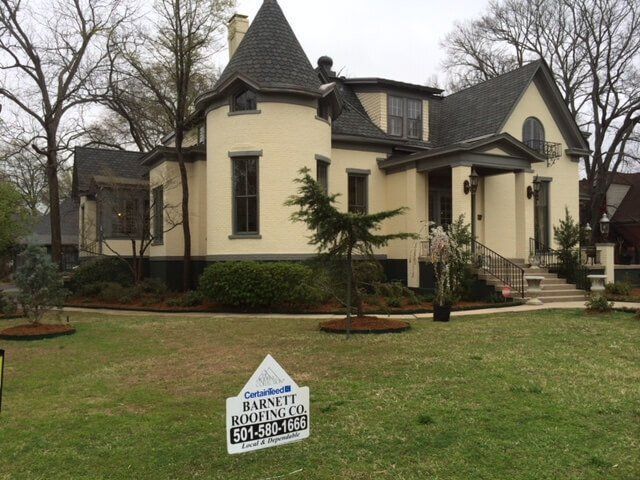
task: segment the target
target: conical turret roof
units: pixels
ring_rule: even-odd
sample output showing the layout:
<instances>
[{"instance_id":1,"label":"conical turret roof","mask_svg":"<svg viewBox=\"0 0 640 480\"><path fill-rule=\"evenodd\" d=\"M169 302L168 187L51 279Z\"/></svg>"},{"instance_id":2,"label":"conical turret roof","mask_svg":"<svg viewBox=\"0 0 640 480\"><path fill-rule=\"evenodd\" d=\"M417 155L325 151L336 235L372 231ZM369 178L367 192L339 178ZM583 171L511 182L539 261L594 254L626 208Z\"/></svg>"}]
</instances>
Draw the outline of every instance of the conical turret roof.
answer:
<instances>
[{"instance_id":1,"label":"conical turret roof","mask_svg":"<svg viewBox=\"0 0 640 480\"><path fill-rule=\"evenodd\" d=\"M239 75L257 84L260 88L271 89L286 89L318 94L320 83L318 76L301 46L282 10L276 0L264 0L263 4L234 55L223 72L214 89L217 90L222 87L231 79Z\"/></svg>"}]
</instances>

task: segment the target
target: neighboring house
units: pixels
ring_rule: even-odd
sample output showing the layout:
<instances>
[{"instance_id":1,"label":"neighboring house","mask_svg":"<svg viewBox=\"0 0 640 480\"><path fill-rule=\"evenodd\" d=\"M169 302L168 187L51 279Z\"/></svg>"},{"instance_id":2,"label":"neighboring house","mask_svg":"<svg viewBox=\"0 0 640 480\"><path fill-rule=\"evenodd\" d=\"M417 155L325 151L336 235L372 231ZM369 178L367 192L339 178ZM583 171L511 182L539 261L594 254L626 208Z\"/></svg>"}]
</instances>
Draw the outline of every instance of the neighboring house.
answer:
<instances>
[{"instance_id":1,"label":"neighboring house","mask_svg":"<svg viewBox=\"0 0 640 480\"><path fill-rule=\"evenodd\" d=\"M512 72L445 97L440 89L380 78L344 78L334 73L330 57L322 57L314 69L276 1L265 0L252 25L245 16L235 15L229 22L230 61L212 90L199 95L186 145L193 255L197 273L209 262L236 260L302 260L315 254L304 225L290 222L291 209L283 204L297 189L293 181L302 167L310 168L327 191L340 194L340 208L356 212L373 212L407 205L409 212L384 224L385 232L420 232L428 222L445 225L462 214L472 225L476 240L507 259L528 259L531 237L546 245L553 245L552 228L564 215L565 207L577 219L578 205L579 158L589 154L587 143L567 108L546 64L538 60ZM125 210L111 209L109 220L101 213L98 176L124 180L144 191L148 189L150 227L155 236L148 253L151 275L179 280L183 247L182 228L168 229L166 211L157 204L179 206L182 194L171 135L157 148L146 154L77 149L74 179L84 224L103 225L81 241L95 243L93 251L107 253L106 241L126 251L106 226ZM377 253L390 276L417 287L420 283L415 240L397 241Z\"/></svg>"},{"instance_id":2,"label":"neighboring house","mask_svg":"<svg viewBox=\"0 0 640 480\"><path fill-rule=\"evenodd\" d=\"M62 254L61 262L63 270L69 270L78 264L79 256L78 242L79 240L79 204L75 198L66 198L60 204ZM48 213L37 220L29 235L25 237L19 242L21 246L28 245L34 245L46 248L48 253L51 253L51 221L50 216Z\"/></svg>"},{"instance_id":3,"label":"neighboring house","mask_svg":"<svg viewBox=\"0 0 640 480\"><path fill-rule=\"evenodd\" d=\"M617 264L640 264L640 173L617 173L612 175L611 182L606 195L606 205L602 205L602 213L606 211L611 223L609 240L616 243L615 260ZM585 224L589 215L589 202L590 198L588 185L586 181L582 179L580 186L581 224Z\"/></svg>"}]
</instances>

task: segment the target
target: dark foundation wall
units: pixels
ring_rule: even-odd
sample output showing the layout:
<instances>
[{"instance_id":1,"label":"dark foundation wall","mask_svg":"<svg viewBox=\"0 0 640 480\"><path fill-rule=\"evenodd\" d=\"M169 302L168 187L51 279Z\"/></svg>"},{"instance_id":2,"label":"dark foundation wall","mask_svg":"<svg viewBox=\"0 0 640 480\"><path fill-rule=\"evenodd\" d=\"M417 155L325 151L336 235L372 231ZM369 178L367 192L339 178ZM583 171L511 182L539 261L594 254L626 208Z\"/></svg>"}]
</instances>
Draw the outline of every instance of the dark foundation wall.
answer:
<instances>
[{"instance_id":1,"label":"dark foundation wall","mask_svg":"<svg viewBox=\"0 0 640 480\"><path fill-rule=\"evenodd\" d=\"M151 259L149 262L149 277L161 280L166 283L167 287L173 291L183 291L183 270L184 264L182 260L155 260ZM197 288L198 284L198 280L207 265L207 261L196 259L192 260L192 282L191 289Z\"/></svg>"},{"instance_id":2,"label":"dark foundation wall","mask_svg":"<svg viewBox=\"0 0 640 480\"><path fill-rule=\"evenodd\" d=\"M156 278L165 282L170 290L177 291L182 291L183 268L183 264L182 260L174 259L169 260L165 259L161 260L150 259L148 270L150 278ZM397 281L407 285L407 275L408 269L406 260L391 259L381 259L380 262L383 268L387 281ZM207 266L216 262L198 259L192 261L192 289L197 288L200 277Z\"/></svg>"}]
</instances>

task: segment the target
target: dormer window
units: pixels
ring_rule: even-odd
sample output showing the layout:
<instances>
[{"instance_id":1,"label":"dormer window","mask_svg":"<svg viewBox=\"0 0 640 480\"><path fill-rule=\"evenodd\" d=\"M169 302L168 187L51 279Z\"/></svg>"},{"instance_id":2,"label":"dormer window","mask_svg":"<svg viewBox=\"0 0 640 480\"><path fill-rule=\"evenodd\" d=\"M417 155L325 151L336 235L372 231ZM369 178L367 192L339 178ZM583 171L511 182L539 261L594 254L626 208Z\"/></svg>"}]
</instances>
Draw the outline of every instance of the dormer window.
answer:
<instances>
[{"instance_id":1,"label":"dormer window","mask_svg":"<svg viewBox=\"0 0 640 480\"><path fill-rule=\"evenodd\" d=\"M412 139L422 139L423 124L422 119L422 100L399 97L390 95L388 98L388 133L393 136L404 137Z\"/></svg>"},{"instance_id":2,"label":"dormer window","mask_svg":"<svg viewBox=\"0 0 640 480\"><path fill-rule=\"evenodd\" d=\"M540 152L543 152L545 147L545 132L542 124L536 117L530 117L525 120L523 127L523 143L533 150Z\"/></svg>"},{"instance_id":3,"label":"dormer window","mask_svg":"<svg viewBox=\"0 0 640 480\"><path fill-rule=\"evenodd\" d=\"M323 101L319 101L317 112L318 117L328 121L329 119L329 110L328 105L324 102Z\"/></svg>"},{"instance_id":4,"label":"dormer window","mask_svg":"<svg viewBox=\"0 0 640 480\"><path fill-rule=\"evenodd\" d=\"M232 100L231 111L235 112L242 111L253 111L257 110L257 97L256 93L250 90L244 90L234 96Z\"/></svg>"}]
</instances>

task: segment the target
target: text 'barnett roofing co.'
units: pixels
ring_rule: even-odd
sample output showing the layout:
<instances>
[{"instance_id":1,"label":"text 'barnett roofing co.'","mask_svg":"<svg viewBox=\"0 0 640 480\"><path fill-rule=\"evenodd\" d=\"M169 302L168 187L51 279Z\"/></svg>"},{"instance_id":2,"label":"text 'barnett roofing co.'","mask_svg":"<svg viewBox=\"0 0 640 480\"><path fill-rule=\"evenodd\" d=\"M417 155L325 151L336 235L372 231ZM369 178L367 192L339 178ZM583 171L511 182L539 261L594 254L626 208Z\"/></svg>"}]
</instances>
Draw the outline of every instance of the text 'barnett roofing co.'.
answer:
<instances>
[{"instance_id":1,"label":"text 'barnett roofing co.'","mask_svg":"<svg viewBox=\"0 0 640 480\"><path fill-rule=\"evenodd\" d=\"M309 387L299 387L277 362L268 354L237 397L228 398L226 403L227 447L230 454L246 453L252 451L287 444L308 438L310 433Z\"/></svg>"}]
</instances>

